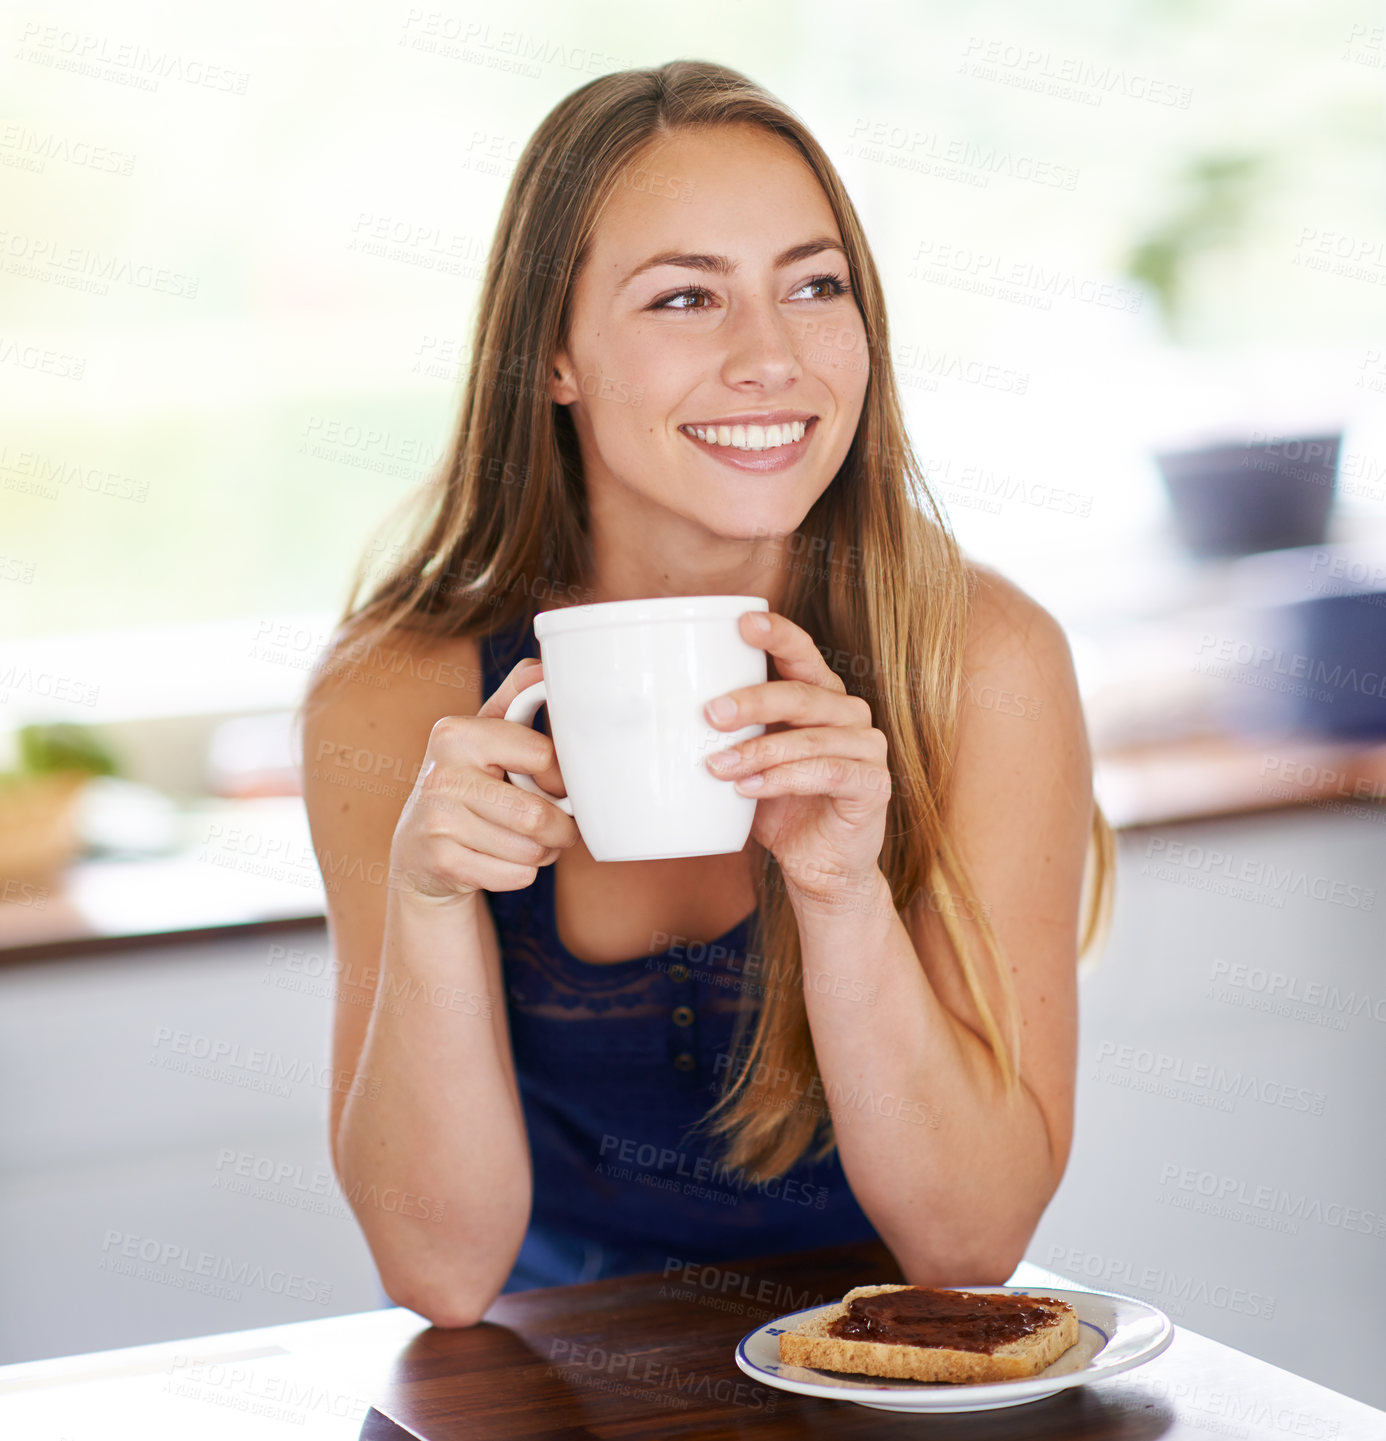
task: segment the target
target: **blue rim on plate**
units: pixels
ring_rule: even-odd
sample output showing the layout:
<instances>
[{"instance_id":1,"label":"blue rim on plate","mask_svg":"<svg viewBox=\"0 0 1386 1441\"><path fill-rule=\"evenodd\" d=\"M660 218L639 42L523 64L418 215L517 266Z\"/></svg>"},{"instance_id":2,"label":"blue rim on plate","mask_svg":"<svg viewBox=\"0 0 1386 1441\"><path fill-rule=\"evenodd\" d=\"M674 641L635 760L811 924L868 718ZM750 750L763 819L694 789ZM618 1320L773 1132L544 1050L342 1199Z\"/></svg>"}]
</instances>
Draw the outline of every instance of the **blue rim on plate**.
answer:
<instances>
[{"instance_id":1,"label":"blue rim on plate","mask_svg":"<svg viewBox=\"0 0 1386 1441\"><path fill-rule=\"evenodd\" d=\"M1039 1374L1014 1380L967 1384L929 1383L835 1372L780 1363L778 1335L840 1301L781 1315L746 1334L735 1349L737 1367L764 1384L795 1393L856 1403L876 1409L910 1412L961 1412L995 1409L1039 1400L1071 1387L1109 1378L1155 1359L1171 1345L1176 1327L1164 1312L1144 1302L1116 1294L1034 1286L974 1286L942 1289L1050 1297L1069 1303L1079 1320L1079 1340Z\"/></svg>"}]
</instances>

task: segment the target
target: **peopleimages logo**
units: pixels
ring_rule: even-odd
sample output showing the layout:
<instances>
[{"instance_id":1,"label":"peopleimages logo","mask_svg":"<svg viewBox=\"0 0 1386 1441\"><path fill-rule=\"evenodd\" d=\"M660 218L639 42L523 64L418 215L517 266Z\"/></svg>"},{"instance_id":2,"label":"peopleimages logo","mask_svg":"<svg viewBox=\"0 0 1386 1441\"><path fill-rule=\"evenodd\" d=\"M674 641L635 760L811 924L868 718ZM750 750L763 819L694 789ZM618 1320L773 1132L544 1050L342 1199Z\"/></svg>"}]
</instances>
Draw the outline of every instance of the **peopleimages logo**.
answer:
<instances>
[{"instance_id":1,"label":"peopleimages logo","mask_svg":"<svg viewBox=\"0 0 1386 1441\"><path fill-rule=\"evenodd\" d=\"M1326 661L1298 652L1288 652L1262 642L1204 632L1197 647L1199 658L1195 665L1216 674L1210 668L1212 664L1234 665L1263 674L1268 679L1279 677L1305 681L1333 692L1344 691L1376 698L1386 698L1386 672L1362 670L1335 661L1331 667Z\"/></svg>"},{"instance_id":2,"label":"peopleimages logo","mask_svg":"<svg viewBox=\"0 0 1386 1441\"><path fill-rule=\"evenodd\" d=\"M222 1298L239 1300L241 1288L255 1288L286 1297L326 1305L331 1301L332 1283L317 1278L208 1251L195 1252L185 1244L110 1229L105 1232L98 1268L119 1275L126 1275L182 1289L206 1291L220 1282Z\"/></svg>"},{"instance_id":3,"label":"peopleimages logo","mask_svg":"<svg viewBox=\"0 0 1386 1441\"><path fill-rule=\"evenodd\" d=\"M1034 308L1050 311L1056 298L1134 313L1140 312L1144 296L1132 287L1084 276L1023 257L1010 257L958 243L939 241L926 237L919 240L907 277L979 292L1002 300L1017 300Z\"/></svg>"},{"instance_id":4,"label":"peopleimages logo","mask_svg":"<svg viewBox=\"0 0 1386 1441\"><path fill-rule=\"evenodd\" d=\"M772 1199L782 1199L788 1203L825 1209L829 1189L785 1176L762 1177L758 1171L730 1165L706 1156L691 1157L674 1149L604 1134L600 1143L600 1155L608 1160L598 1163L599 1174L656 1185L659 1189L682 1189L684 1193L730 1205L740 1204L741 1192L748 1188ZM717 1193L708 1187L727 1186L733 1190ZM683 1187L673 1178L684 1178Z\"/></svg>"},{"instance_id":5,"label":"peopleimages logo","mask_svg":"<svg viewBox=\"0 0 1386 1441\"><path fill-rule=\"evenodd\" d=\"M1100 108L1107 95L1112 94L1165 107L1188 109L1193 95L1192 88L1128 69L1108 59L1062 54L1001 37L969 36L958 71L969 76L993 81Z\"/></svg>"},{"instance_id":6,"label":"peopleimages logo","mask_svg":"<svg viewBox=\"0 0 1386 1441\"><path fill-rule=\"evenodd\" d=\"M377 1099L381 1091L380 1079L368 1078L311 1058L286 1057L279 1052L258 1047L243 1047L241 1043L160 1025L156 1029L153 1049L147 1060L164 1070L179 1071L230 1082L253 1089L270 1089L282 1096L291 1095L291 1084L303 1084L358 1097Z\"/></svg>"},{"instance_id":7,"label":"peopleimages logo","mask_svg":"<svg viewBox=\"0 0 1386 1441\"><path fill-rule=\"evenodd\" d=\"M984 189L993 174L1071 191L1078 187L1078 169L961 136L952 137L889 121L858 117L848 136L847 156L882 162L890 167L957 180Z\"/></svg>"},{"instance_id":8,"label":"peopleimages logo","mask_svg":"<svg viewBox=\"0 0 1386 1441\"><path fill-rule=\"evenodd\" d=\"M1286 1223L1278 1228L1296 1234L1300 1220L1386 1240L1386 1212L1347 1205L1337 1201L1326 1202L1305 1192L1293 1192L1271 1183L1252 1183L1240 1178L1170 1162L1162 1165L1160 1175L1161 1192L1156 1199L1167 1204L1267 1226L1274 1220ZM1172 1196L1173 1189L1187 1194L1183 1197Z\"/></svg>"},{"instance_id":9,"label":"peopleimages logo","mask_svg":"<svg viewBox=\"0 0 1386 1441\"><path fill-rule=\"evenodd\" d=\"M22 30L15 58L154 91L162 79L171 78L194 86L245 95L250 74L162 48L156 49L105 34L28 21Z\"/></svg>"},{"instance_id":10,"label":"peopleimages logo","mask_svg":"<svg viewBox=\"0 0 1386 1441\"><path fill-rule=\"evenodd\" d=\"M1332 1014L1335 1020L1347 1017L1366 1017L1386 1024L1386 993L1362 991L1319 980L1308 980L1279 971L1218 958L1214 960L1209 981L1219 990L1209 992L1219 999L1224 999L1221 990L1234 988L1266 1001L1268 1007L1289 1003L1298 1008L1285 1011L1299 1019L1306 1009L1318 1008ZM1335 1029L1346 1029L1345 1023Z\"/></svg>"},{"instance_id":11,"label":"peopleimages logo","mask_svg":"<svg viewBox=\"0 0 1386 1441\"><path fill-rule=\"evenodd\" d=\"M1145 849L1149 859L1141 872L1165 879L1175 878L1182 873L1214 878L1269 892L1279 897L1299 895L1369 912L1374 909L1375 892L1372 887L1352 885L1342 880L1252 858L1239 858L1218 848L1170 840L1164 837L1151 837Z\"/></svg>"},{"instance_id":12,"label":"peopleimages logo","mask_svg":"<svg viewBox=\"0 0 1386 1441\"><path fill-rule=\"evenodd\" d=\"M1220 1100L1227 1103L1217 1109L1232 1109L1231 1097L1250 1098L1267 1105L1322 1116L1326 1103L1326 1094L1301 1086L1295 1086L1240 1070L1230 1070L1214 1062L1197 1061L1148 1048L1106 1040L1098 1044L1097 1061L1106 1062L1132 1078L1149 1078L1150 1085L1135 1085L1134 1089L1161 1090L1178 1098L1177 1086L1204 1091L1209 1101ZM1096 1078L1126 1085L1121 1075L1106 1073L1099 1069Z\"/></svg>"},{"instance_id":13,"label":"peopleimages logo","mask_svg":"<svg viewBox=\"0 0 1386 1441\"><path fill-rule=\"evenodd\" d=\"M1277 1298L1243 1288L1212 1282L1203 1276L1182 1275L1155 1264L1137 1266L1125 1258L1107 1257L1080 1249L1055 1244L1050 1246L1047 1265L1068 1275L1099 1281L1105 1289L1116 1290L1118 1284L1136 1295L1153 1294L1162 1308L1175 1315L1182 1315L1189 1304L1201 1304L1247 1316L1270 1320L1274 1315Z\"/></svg>"},{"instance_id":14,"label":"peopleimages logo","mask_svg":"<svg viewBox=\"0 0 1386 1441\"><path fill-rule=\"evenodd\" d=\"M714 1296L720 1300L733 1297L774 1311L780 1314L826 1304L834 1298L819 1294L812 1296L807 1289L800 1291L787 1284L753 1276L749 1273L667 1256L662 1275L666 1281L672 1277L682 1286L689 1288L686 1297L671 1288L668 1294L676 1299Z\"/></svg>"}]
</instances>

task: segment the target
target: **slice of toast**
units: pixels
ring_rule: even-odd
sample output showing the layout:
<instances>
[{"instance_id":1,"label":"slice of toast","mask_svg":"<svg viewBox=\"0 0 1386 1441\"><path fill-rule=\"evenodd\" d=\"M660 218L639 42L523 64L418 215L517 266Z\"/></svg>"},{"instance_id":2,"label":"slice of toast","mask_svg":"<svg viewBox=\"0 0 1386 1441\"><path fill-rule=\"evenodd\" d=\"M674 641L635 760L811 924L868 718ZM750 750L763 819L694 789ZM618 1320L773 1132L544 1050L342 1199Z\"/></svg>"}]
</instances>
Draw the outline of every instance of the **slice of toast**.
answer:
<instances>
[{"instance_id":1,"label":"slice of toast","mask_svg":"<svg viewBox=\"0 0 1386 1441\"><path fill-rule=\"evenodd\" d=\"M1002 1344L993 1353L839 1338L826 1334L829 1324L846 1312L852 1299L911 1288L894 1284L862 1286L848 1291L842 1301L778 1336L781 1363L925 1382L972 1383L1024 1378L1042 1371L1078 1340L1078 1320L1068 1304L1051 1298L1029 1297L1035 1303L1052 1312L1053 1321L1021 1340Z\"/></svg>"}]
</instances>

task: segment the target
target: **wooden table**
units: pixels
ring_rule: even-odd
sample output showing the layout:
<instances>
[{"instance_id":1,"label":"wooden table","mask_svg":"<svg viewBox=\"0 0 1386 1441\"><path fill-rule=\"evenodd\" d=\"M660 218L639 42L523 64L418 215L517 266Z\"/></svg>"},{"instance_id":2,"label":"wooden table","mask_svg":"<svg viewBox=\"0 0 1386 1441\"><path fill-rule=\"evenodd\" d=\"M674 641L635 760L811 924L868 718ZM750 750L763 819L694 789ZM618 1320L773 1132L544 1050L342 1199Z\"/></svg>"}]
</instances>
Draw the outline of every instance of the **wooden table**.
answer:
<instances>
[{"instance_id":1,"label":"wooden table","mask_svg":"<svg viewBox=\"0 0 1386 1441\"><path fill-rule=\"evenodd\" d=\"M885 1248L861 1245L653 1274L502 1296L477 1327L440 1331L402 1308L0 1368L0 1435L31 1441L104 1441L108 1438L308 1438L312 1441L429 1441L563 1438L930 1437L931 1441L1126 1438L1136 1441L1206 1441L1212 1436L1349 1441L1386 1439L1386 1413L1180 1327L1167 1352L1131 1372L1022 1406L975 1414L902 1415L763 1388L737 1369L732 1351L743 1334L785 1310L836 1298L853 1285L902 1278ZM1019 1285L1093 1289L1024 1262L1010 1280Z\"/></svg>"}]
</instances>

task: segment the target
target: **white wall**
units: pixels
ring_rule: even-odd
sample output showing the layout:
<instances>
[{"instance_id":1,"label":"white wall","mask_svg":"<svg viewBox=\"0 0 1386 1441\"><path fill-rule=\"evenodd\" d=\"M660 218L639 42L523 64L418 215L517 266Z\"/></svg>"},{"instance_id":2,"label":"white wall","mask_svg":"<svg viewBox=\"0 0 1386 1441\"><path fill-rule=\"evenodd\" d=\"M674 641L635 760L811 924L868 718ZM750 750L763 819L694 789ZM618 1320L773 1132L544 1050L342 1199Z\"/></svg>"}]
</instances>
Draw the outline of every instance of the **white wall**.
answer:
<instances>
[{"instance_id":1,"label":"white wall","mask_svg":"<svg viewBox=\"0 0 1386 1441\"><path fill-rule=\"evenodd\" d=\"M185 1031L189 1050L219 1041L242 1050L223 1071L243 1083L261 1081L248 1052L260 1047L300 1074L326 1079L330 1001L322 994L273 987L267 976L291 974L266 962L275 943L325 955L325 929L0 968L0 1093L8 1099L0 1122L0 1271L6 1303L0 1310L0 1361L8 1362L354 1312L383 1304L369 1252L331 1177L327 1138L327 1090L310 1080L280 1082L287 1096L164 1067ZM191 1291L203 1252L216 1258L203 1267L262 1276L233 1299ZM143 1278L112 1271L125 1247L169 1250L170 1261ZM279 1187L234 1175L242 1154L250 1170L289 1167ZM250 1195L224 1189L228 1180L250 1188Z\"/></svg>"}]
</instances>

